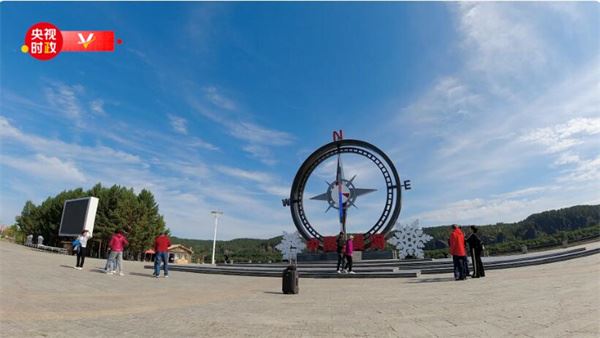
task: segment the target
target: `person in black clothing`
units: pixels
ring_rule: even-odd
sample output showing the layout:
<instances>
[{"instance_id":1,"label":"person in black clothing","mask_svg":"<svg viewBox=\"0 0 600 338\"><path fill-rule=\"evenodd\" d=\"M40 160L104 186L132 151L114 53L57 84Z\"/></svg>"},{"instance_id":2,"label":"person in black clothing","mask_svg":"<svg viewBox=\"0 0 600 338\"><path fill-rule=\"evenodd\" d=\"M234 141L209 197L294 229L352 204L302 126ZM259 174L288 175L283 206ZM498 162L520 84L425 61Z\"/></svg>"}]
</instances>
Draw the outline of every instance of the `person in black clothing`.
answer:
<instances>
[{"instance_id":1,"label":"person in black clothing","mask_svg":"<svg viewBox=\"0 0 600 338\"><path fill-rule=\"evenodd\" d=\"M341 268L344 267L345 263L344 254L344 247L345 243L344 234L343 232L340 232L337 238L337 253L338 257L337 266L337 273L341 273Z\"/></svg>"},{"instance_id":2,"label":"person in black clothing","mask_svg":"<svg viewBox=\"0 0 600 338\"><path fill-rule=\"evenodd\" d=\"M466 241L468 244L471 257L473 265L473 273L472 277L474 278L485 277L484 269L481 258L481 254L483 249L483 245L481 240L477 234L478 230L476 226L471 226L472 233L467 239Z\"/></svg>"},{"instance_id":3,"label":"person in black clothing","mask_svg":"<svg viewBox=\"0 0 600 338\"><path fill-rule=\"evenodd\" d=\"M465 274L465 277L471 277L469 270L468 254L464 257L463 264L463 270ZM469 252L467 245L466 238L464 243L465 247L465 252ZM459 225L458 224L458 228L462 230L461 226Z\"/></svg>"}]
</instances>

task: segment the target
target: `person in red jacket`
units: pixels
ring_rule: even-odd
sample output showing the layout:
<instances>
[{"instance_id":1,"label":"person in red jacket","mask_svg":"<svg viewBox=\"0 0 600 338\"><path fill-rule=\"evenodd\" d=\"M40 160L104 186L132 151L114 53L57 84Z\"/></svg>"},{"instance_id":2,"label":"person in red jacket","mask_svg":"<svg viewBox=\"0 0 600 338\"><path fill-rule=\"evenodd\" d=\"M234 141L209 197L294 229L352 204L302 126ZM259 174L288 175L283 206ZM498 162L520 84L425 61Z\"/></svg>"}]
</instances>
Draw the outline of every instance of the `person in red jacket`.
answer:
<instances>
[{"instance_id":1,"label":"person in red jacket","mask_svg":"<svg viewBox=\"0 0 600 338\"><path fill-rule=\"evenodd\" d=\"M460 228L455 224L451 226L452 232L449 238L450 253L453 258L454 274L455 280L466 280L466 274L464 266L466 259L466 255L464 235Z\"/></svg>"},{"instance_id":2,"label":"person in red jacket","mask_svg":"<svg viewBox=\"0 0 600 338\"><path fill-rule=\"evenodd\" d=\"M126 237L123 234L122 230L117 230L111 238L110 243L109 241L109 246L111 250L109 257L115 264L115 269L119 274L120 276L124 276L123 270L122 265L123 267L123 255L124 247L129 244Z\"/></svg>"},{"instance_id":3,"label":"person in red jacket","mask_svg":"<svg viewBox=\"0 0 600 338\"><path fill-rule=\"evenodd\" d=\"M162 259L164 272L164 277L167 278L168 276L168 262L169 256L168 249L171 244L166 232L162 232L155 240L155 244L154 248L155 252L154 271L154 276L159 279L160 273L160 262Z\"/></svg>"}]
</instances>

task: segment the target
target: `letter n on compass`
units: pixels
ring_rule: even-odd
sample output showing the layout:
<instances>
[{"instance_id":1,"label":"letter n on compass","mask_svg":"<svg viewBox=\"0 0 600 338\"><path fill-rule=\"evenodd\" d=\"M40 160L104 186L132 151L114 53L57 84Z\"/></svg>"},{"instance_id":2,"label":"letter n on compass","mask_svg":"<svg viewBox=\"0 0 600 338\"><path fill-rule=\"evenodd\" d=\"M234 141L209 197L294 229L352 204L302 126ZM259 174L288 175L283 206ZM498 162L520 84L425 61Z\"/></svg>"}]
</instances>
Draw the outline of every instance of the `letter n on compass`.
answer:
<instances>
[{"instance_id":1,"label":"letter n on compass","mask_svg":"<svg viewBox=\"0 0 600 338\"><path fill-rule=\"evenodd\" d=\"M333 140L334 142L343 140L343 130L340 129L339 131L333 131Z\"/></svg>"}]
</instances>

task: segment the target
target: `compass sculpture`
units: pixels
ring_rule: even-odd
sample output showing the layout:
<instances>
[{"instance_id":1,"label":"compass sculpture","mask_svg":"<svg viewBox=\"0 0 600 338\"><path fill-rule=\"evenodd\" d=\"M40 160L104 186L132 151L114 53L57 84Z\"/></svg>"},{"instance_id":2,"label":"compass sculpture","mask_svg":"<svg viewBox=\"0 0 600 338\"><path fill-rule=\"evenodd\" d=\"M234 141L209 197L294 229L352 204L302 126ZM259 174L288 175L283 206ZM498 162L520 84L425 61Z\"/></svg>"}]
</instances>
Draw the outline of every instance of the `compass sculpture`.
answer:
<instances>
[{"instance_id":1,"label":"compass sculpture","mask_svg":"<svg viewBox=\"0 0 600 338\"><path fill-rule=\"evenodd\" d=\"M354 175L349 179L345 178L342 156L348 154L357 155L372 163L380 172L385 182L385 200L381 214L367 226L371 227L362 235L367 245L376 234L387 236L394 226L399 216L401 210L402 188L410 190L410 180L401 182L397 171L392 161L383 151L368 142L352 139L343 139L342 130L333 133L333 141L319 148L306 159L299 169L294 179L289 198L282 201L284 207L290 207L292 219L300 234L308 241L318 241L322 245L325 234L320 233L315 225L310 223L305 210L305 203L306 199L325 202L325 210L336 209L339 221L340 231L347 234L346 223L349 207L358 207L361 197L379 190L372 187L360 187L360 177ZM309 179L317 167L333 157L336 161L336 172L331 174L331 181L326 181L327 187L323 193L312 196L305 196L305 189Z\"/></svg>"}]
</instances>

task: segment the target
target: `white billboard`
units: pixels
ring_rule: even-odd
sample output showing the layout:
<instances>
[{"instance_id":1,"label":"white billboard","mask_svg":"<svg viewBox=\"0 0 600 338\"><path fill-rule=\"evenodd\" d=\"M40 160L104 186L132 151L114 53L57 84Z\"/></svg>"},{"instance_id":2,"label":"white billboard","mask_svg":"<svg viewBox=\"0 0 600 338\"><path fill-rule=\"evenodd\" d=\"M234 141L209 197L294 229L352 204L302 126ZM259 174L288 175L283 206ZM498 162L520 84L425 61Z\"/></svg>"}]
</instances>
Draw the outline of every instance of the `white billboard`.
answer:
<instances>
[{"instance_id":1,"label":"white billboard","mask_svg":"<svg viewBox=\"0 0 600 338\"><path fill-rule=\"evenodd\" d=\"M82 198L70 200L66 200L64 204L59 231L59 236L78 236L84 229L89 231L90 235L93 233L94 224L98 205L98 198L92 197L85 197L87 198Z\"/></svg>"}]
</instances>

